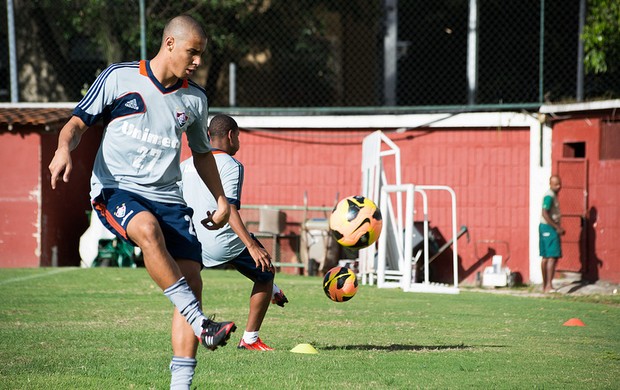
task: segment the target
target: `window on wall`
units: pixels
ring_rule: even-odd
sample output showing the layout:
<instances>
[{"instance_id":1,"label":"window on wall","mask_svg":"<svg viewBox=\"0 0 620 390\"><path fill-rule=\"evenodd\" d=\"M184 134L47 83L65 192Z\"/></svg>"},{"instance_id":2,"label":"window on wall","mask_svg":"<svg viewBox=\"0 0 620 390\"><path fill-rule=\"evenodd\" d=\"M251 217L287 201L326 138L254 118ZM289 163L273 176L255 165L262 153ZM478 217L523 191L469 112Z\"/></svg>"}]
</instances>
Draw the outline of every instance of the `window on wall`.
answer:
<instances>
[{"instance_id":1,"label":"window on wall","mask_svg":"<svg viewBox=\"0 0 620 390\"><path fill-rule=\"evenodd\" d=\"M600 152L600 160L613 160L620 159L620 121L608 121L606 122L602 122L601 129Z\"/></svg>"},{"instance_id":2,"label":"window on wall","mask_svg":"<svg viewBox=\"0 0 620 390\"><path fill-rule=\"evenodd\" d=\"M568 142L563 144L563 154L562 152L564 158L586 158L586 142Z\"/></svg>"}]
</instances>

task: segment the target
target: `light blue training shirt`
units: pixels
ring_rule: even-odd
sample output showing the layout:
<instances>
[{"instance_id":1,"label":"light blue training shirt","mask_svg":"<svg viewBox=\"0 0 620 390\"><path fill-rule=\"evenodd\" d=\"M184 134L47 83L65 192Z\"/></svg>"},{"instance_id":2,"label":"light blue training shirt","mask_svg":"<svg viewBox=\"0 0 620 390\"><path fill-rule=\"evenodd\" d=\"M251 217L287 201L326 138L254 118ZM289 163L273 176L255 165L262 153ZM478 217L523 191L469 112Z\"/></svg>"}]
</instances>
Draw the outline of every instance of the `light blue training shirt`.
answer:
<instances>
[{"instance_id":1,"label":"light blue training shirt","mask_svg":"<svg viewBox=\"0 0 620 390\"><path fill-rule=\"evenodd\" d=\"M183 196L188 206L195 210L193 220L198 238L202 245L202 257L205 267L217 266L234 259L245 249L245 245L229 224L217 230L208 230L200 222L206 215L207 211L213 211L217 209L217 202L200 177L194 166L193 157L181 162ZM242 164L232 156L220 150L214 149L213 154L217 165L225 195L229 203L239 209L244 175L244 169Z\"/></svg>"},{"instance_id":2,"label":"light blue training shirt","mask_svg":"<svg viewBox=\"0 0 620 390\"><path fill-rule=\"evenodd\" d=\"M141 61L112 64L100 74L73 111L73 115L79 116L89 127L102 118L105 128L103 136L94 164L91 180L91 200L100 194L102 188L119 188L139 194L150 200L166 203L184 203L179 184L181 178L180 163L182 133L186 133L190 149L199 153L207 153L212 149L207 134L208 105L205 91L191 80L180 79L174 86L166 88L155 78L147 61Z\"/></svg>"}]
</instances>

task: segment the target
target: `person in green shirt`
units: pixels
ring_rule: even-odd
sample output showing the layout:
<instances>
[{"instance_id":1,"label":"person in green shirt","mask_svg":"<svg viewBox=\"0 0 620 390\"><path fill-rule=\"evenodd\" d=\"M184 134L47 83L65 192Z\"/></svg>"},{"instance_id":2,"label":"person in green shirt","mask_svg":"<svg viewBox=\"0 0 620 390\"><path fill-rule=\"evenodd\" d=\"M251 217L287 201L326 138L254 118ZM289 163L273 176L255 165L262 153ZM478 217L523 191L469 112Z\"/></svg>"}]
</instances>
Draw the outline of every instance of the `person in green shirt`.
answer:
<instances>
[{"instance_id":1,"label":"person in green shirt","mask_svg":"<svg viewBox=\"0 0 620 390\"><path fill-rule=\"evenodd\" d=\"M554 291L552 284L558 259L562 257L561 244L560 236L566 232L561 225L561 215L559 203L557 196L562 186L560 176L554 175L550 177L549 185L550 189L544 194L543 200L541 218L539 226L539 249L542 260L541 265L543 280L543 293Z\"/></svg>"}]
</instances>

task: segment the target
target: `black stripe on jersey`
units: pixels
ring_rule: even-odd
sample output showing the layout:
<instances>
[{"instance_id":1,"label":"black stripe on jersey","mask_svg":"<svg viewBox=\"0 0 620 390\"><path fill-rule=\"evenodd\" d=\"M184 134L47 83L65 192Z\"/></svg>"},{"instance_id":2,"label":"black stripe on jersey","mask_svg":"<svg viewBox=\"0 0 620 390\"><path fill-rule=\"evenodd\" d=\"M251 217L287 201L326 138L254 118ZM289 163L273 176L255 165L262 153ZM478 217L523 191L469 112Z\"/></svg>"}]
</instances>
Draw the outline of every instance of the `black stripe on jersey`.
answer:
<instances>
[{"instance_id":1,"label":"black stripe on jersey","mask_svg":"<svg viewBox=\"0 0 620 390\"><path fill-rule=\"evenodd\" d=\"M238 210L241 206L241 200L242 190L244 178L244 166L237 160L233 158L233 160L237 163L239 171L239 179L237 185L238 186L237 190L238 204L235 204Z\"/></svg>"},{"instance_id":2,"label":"black stripe on jersey","mask_svg":"<svg viewBox=\"0 0 620 390\"><path fill-rule=\"evenodd\" d=\"M238 211L240 208L240 200L233 198L227 198L228 203L235 206Z\"/></svg>"},{"instance_id":3,"label":"black stripe on jersey","mask_svg":"<svg viewBox=\"0 0 620 390\"><path fill-rule=\"evenodd\" d=\"M114 63L109 66L98 76L93 84L89 89L86 94L78 104L78 106L83 110L87 110L93 102L97 97L102 89L105 85L105 82L108 76L114 71L121 68L139 68L139 62L135 61L131 62Z\"/></svg>"}]
</instances>

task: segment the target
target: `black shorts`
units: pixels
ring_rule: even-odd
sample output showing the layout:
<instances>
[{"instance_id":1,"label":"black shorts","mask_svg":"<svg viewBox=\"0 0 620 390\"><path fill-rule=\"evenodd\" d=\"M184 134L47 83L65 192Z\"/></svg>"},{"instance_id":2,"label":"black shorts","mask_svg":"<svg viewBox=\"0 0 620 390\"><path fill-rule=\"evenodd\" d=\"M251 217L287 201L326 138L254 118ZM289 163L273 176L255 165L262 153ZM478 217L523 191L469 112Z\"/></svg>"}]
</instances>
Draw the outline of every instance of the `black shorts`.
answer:
<instances>
[{"instance_id":1,"label":"black shorts","mask_svg":"<svg viewBox=\"0 0 620 390\"><path fill-rule=\"evenodd\" d=\"M141 211L147 211L154 215L158 221L163 233L167 249L171 256L176 259L187 259L196 261L202 265L201 250L201 245L197 238L192 221L193 210L183 204L154 202L132 192L120 189L105 188L92 202L93 207L104 226L119 238L135 246L126 233L126 228L130 220Z\"/></svg>"},{"instance_id":2,"label":"black shorts","mask_svg":"<svg viewBox=\"0 0 620 390\"><path fill-rule=\"evenodd\" d=\"M226 263L231 265L246 277L254 282L265 282L272 281L275 276L270 270L262 271L261 266L257 267L255 262L251 256L249 251L246 247L236 258ZM264 248L262 244L252 235L252 237L260 246Z\"/></svg>"}]
</instances>

